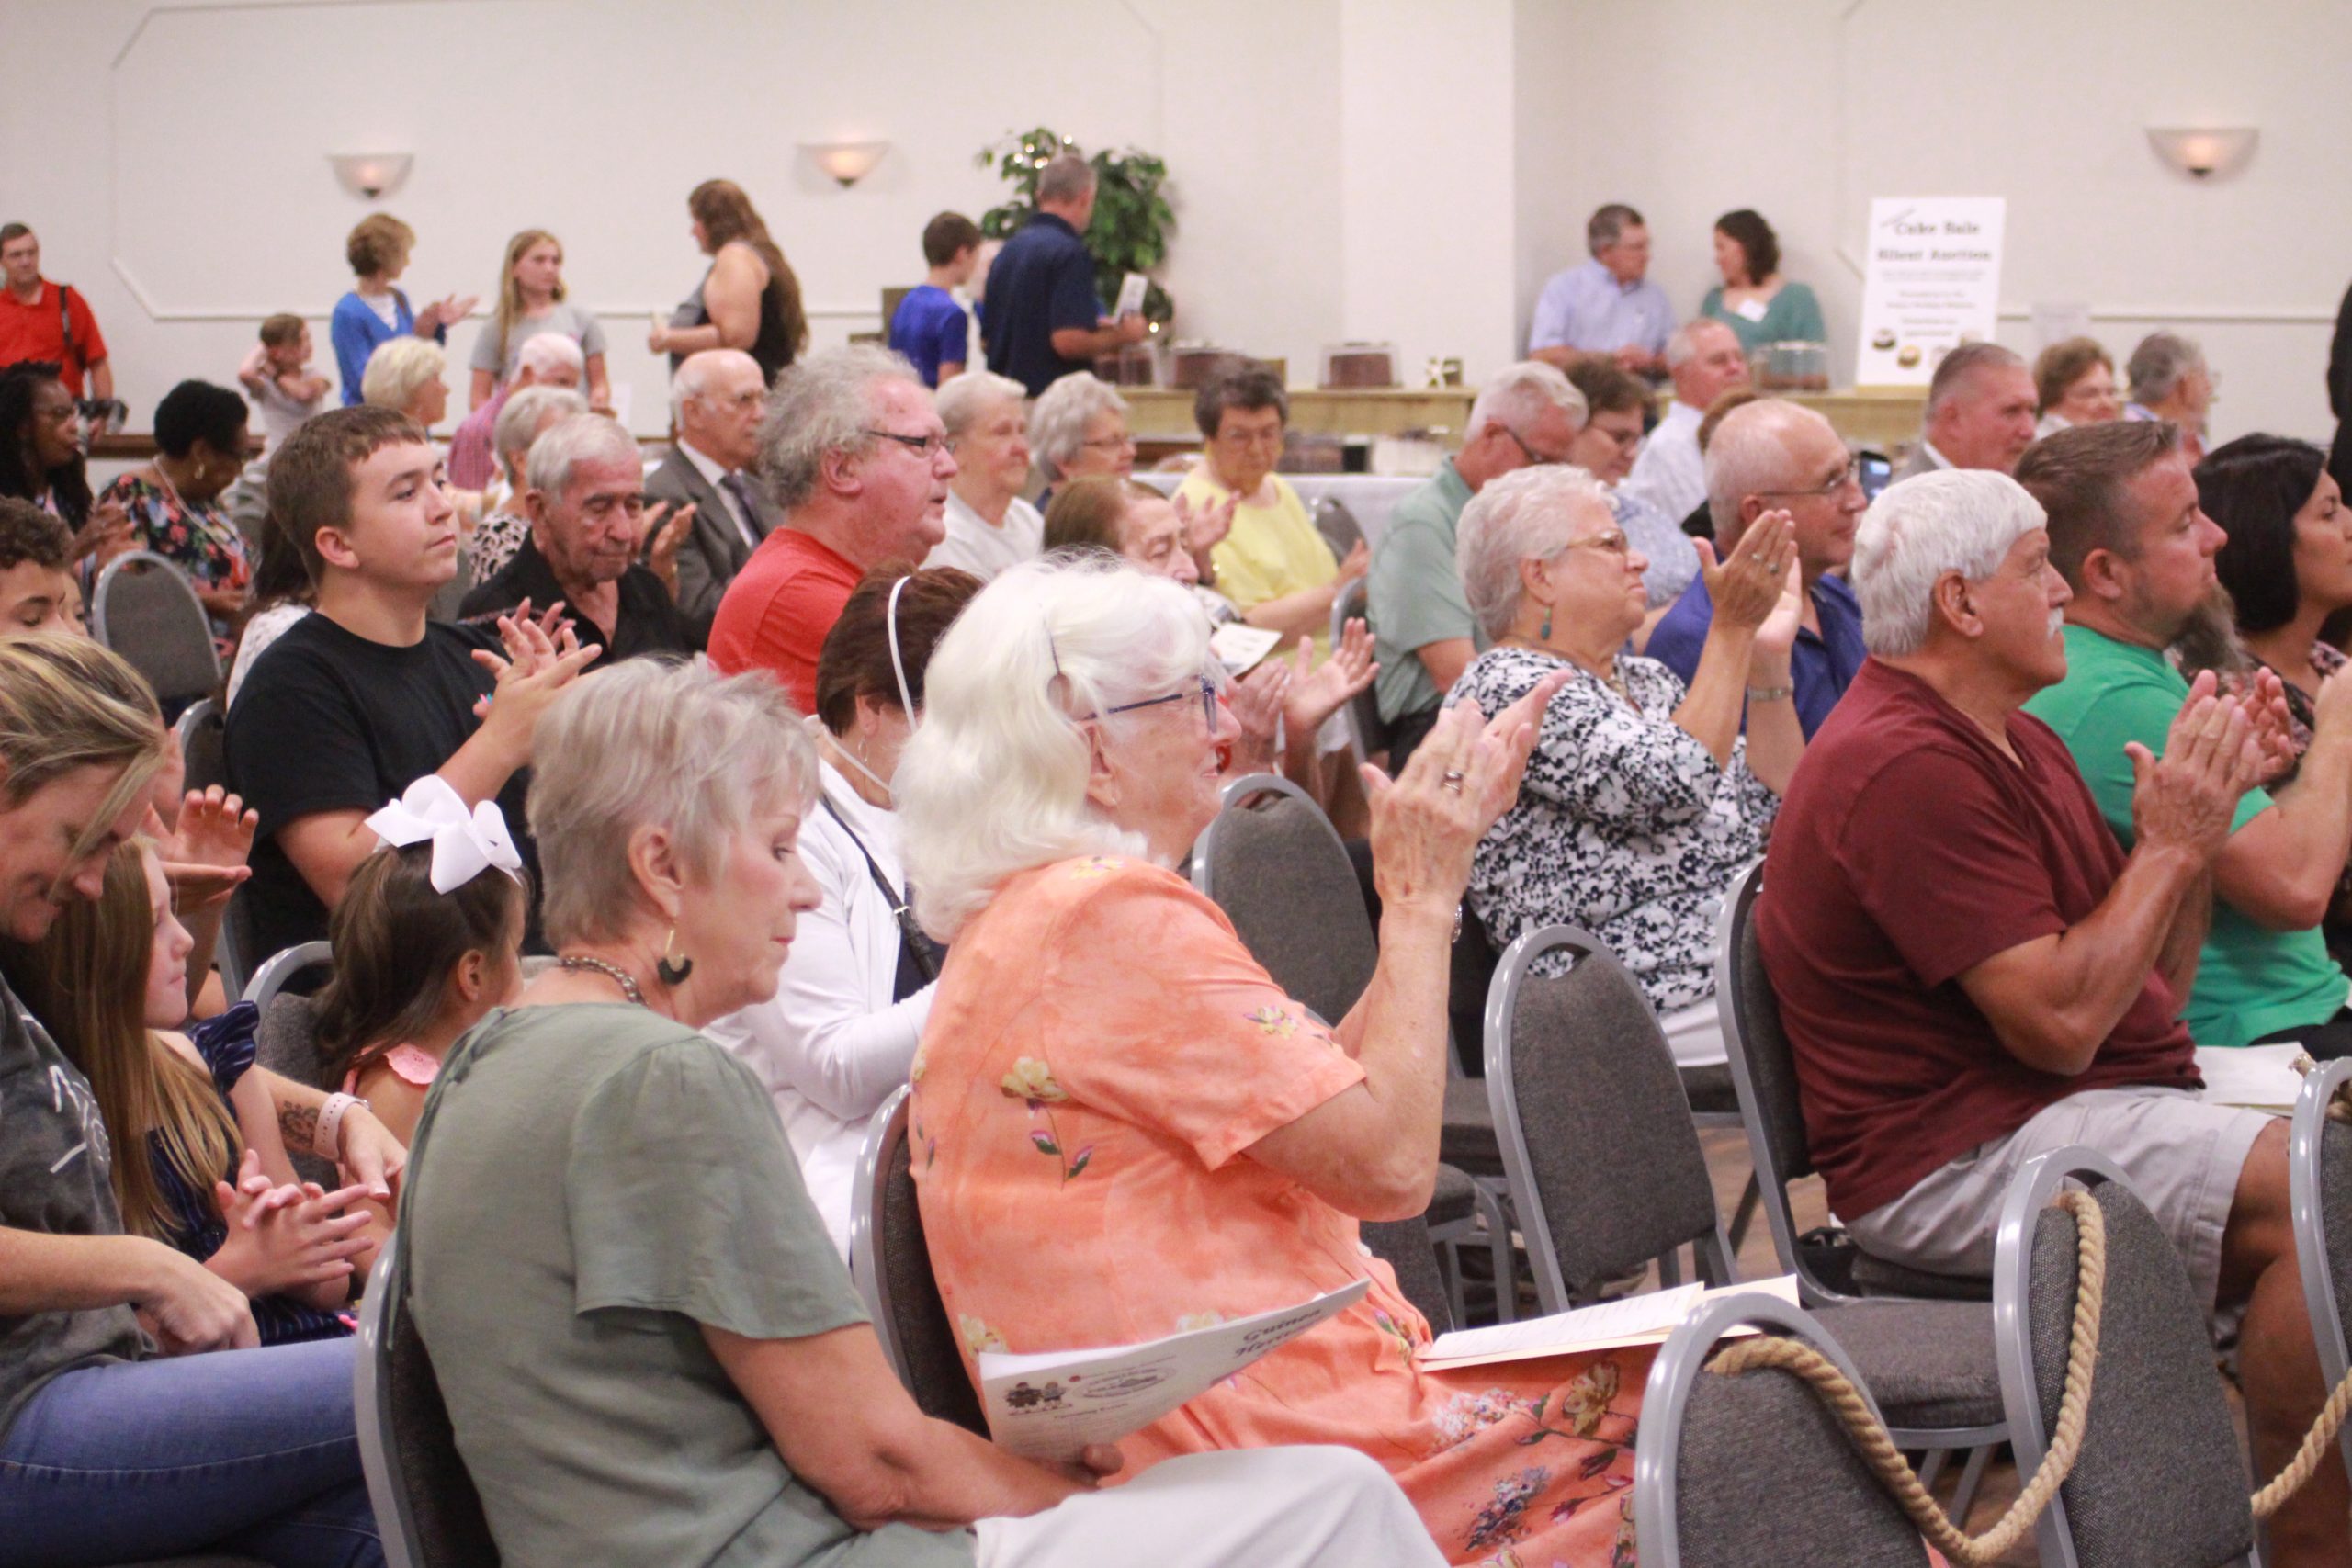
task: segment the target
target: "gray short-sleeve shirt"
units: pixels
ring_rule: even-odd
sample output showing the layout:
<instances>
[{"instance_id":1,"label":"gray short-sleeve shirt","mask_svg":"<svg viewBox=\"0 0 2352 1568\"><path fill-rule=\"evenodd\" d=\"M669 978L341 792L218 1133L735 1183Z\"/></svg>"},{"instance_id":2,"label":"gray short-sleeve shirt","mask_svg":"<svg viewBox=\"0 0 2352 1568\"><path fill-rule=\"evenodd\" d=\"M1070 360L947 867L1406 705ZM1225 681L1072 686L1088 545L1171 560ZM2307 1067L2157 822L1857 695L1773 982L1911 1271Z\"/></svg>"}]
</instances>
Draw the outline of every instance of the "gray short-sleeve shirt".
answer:
<instances>
[{"instance_id":1,"label":"gray short-sleeve shirt","mask_svg":"<svg viewBox=\"0 0 2352 1568\"><path fill-rule=\"evenodd\" d=\"M972 1562L971 1537L897 1527L860 1533L795 1476L706 1344L700 1325L761 1338L797 1338L866 1321L862 1305L812 1205L768 1094L746 1066L695 1032L634 1006L565 1005L494 1012L454 1050L432 1088L415 1141L401 1222L411 1256L413 1309L494 1535L508 1564L573 1568L582 1562L914 1568Z\"/></svg>"},{"instance_id":2,"label":"gray short-sleeve shirt","mask_svg":"<svg viewBox=\"0 0 2352 1568\"><path fill-rule=\"evenodd\" d=\"M598 321L584 310L571 303L558 301L540 318L516 320L511 328L502 362L495 319L485 321L476 336L469 359L470 369L492 372L499 385L512 382L518 369L521 348L530 338L551 332L570 338L579 344L585 358L606 353L605 337Z\"/></svg>"}]
</instances>

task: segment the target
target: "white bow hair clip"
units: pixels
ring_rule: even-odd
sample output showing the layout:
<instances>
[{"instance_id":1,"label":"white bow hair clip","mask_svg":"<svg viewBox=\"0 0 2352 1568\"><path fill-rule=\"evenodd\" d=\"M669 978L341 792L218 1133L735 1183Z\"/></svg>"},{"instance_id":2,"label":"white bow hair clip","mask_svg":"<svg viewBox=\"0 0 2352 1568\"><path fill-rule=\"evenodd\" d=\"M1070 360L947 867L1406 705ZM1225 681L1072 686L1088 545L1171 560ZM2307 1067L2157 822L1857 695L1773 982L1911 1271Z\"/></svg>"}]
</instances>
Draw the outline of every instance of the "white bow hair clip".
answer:
<instances>
[{"instance_id":1,"label":"white bow hair clip","mask_svg":"<svg viewBox=\"0 0 2352 1568\"><path fill-rule=\"evenodd\" d=\"M386 846L399 848L430 840L433 845L430 881L436 893L447 894L465 885L485 870L494 868L518 880L522 863L500 807L487 799L469 810L453 787L436 773L417 778L401 795L365 820Z\"/></svg>"}]
</instances>

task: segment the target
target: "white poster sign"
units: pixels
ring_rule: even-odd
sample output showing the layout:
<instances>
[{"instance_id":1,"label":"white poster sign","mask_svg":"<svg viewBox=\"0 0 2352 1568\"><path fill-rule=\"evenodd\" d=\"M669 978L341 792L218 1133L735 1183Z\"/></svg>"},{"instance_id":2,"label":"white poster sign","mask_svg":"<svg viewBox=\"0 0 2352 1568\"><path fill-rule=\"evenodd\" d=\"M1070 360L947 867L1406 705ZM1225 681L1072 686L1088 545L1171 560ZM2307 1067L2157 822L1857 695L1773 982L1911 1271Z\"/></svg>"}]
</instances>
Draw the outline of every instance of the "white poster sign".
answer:
<instances>
[{"instance_id":1,"label":"white poster sign","mask_svg":"<svg viewBox=\"0 0 2352 1568\"><path fill-rule=\"evenodd\" d=\"M1863 304L1855 381L1858 387L1925 387L1944 355L1962 342L1993 339L1996 320L2006 200L1996 197L1881 198L1872 203L1867 250Z\"/></svg>"}]
</instances>

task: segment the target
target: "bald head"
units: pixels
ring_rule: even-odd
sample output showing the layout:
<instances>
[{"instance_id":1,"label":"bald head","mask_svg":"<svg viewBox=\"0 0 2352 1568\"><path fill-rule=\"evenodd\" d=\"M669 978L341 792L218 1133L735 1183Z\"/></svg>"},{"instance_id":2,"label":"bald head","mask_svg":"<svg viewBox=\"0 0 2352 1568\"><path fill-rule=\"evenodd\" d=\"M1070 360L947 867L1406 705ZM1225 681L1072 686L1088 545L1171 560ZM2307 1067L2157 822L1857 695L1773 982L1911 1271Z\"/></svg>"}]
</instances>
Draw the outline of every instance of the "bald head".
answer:
<instances>
[{"instance_id":1,"label":"bald head","mask_svg":"<svg viewBox=\"0 0 2352 1568\"><path fill-rule=\"evenodd\" d=\"M672 409L681 439L730 471L745 469L756 456L759 427L765 412L765 378L757 362L741 350L720 348L688 355L673 378Z\"/></svg>"},{"instance_id":2,"label":"bald head","mask_svg":"<svg viewBox=\"0 0 2352 1568\"><path fill-rule=\"evenodd\" d=\"M1678 400L1703 412L1724 392L1747 383L1749 374L1745 354L1736 334L1720 321L1702 317L1678 329L1668 342L1665 355Z\"/></svg>"},{"instance_id":3,"label":"bald head","mask_svg":"<svg viewBox=\"0 0 2352 1568\"><path fill-rule=\"evenodd\" d=\"M1717 552L1727 554L1754 519L1770 510L1787 510L1793 523L1803 575L1808 583L1823 572L1842 568L1851 557L1855 525L1866 504L1846 444L1822 414L1781 399L1761 399L1731 410L1717 428L1704 456L1710 514L1715 525Z\"/></svg>"}]
</instances>

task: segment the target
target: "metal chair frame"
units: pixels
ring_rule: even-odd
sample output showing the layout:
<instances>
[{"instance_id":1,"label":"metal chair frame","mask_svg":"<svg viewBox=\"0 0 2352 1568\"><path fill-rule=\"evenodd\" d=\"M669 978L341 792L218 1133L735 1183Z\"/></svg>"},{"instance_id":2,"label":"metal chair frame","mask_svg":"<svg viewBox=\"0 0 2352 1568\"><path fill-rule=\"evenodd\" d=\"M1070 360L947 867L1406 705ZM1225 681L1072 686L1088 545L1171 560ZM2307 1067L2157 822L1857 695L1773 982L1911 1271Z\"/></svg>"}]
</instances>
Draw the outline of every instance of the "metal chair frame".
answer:
<instances>
[{"instance_id":1,"label":"metal chair frame","mask_svg":"<svg viewBox=\"0 0 2352 1568\"><path fill-rule=\"evenodd\" d=\"M2326 1240L2323 1152L2327 1107L2340 1086L2352 1077L2352 1057L2322 1064L2305 1077L2292 1114L2289 1156L2290 1210L2307 1313L2313 1332L2324 1385L2334 1388L2352 1367L2352 1351L2338 1305ZM2339 1453L2352 1471L2352 1423L2337 1438Z\"/></svg>"},{"instance_id":2,"label":"metal chair frame","mask_svg":"<svg viewBox=\"0 0 2352 1568\"><path fill-rule=\"evenodd\" d=\"M259 965L241 996L243 1000L250 1001L266 1013L271 1002L299 975L311 966L329 964L332 960L331 943L316 940L282 950Z\"/></svg>"},{"instance_id":3,"label":"metal chair frame","mask_svg":"<svg viewBox=\"0 0 2352 1568\"><path fill-rule=\"evenodd\" d=\"M100 570L91 594L89 622L92 636L102 645L119 653L108 626L108 606L114 583L133 567L165 572L201 632L209 666L209 673L198 685L182 687L175 682L172 691L157 693L167 703L175 697L200 694L220 685L222 672L217 649L212 645L209 617L187 574L175 563L153 550L132 550L117 557Z\"/></svg>"},{"instance_id":4,"label":"metal chair frame","mask_svg":"<svg viewBox=\"0 0 2352 1568\"><path fill-rule=\"evenodd\" d=\"M387 1235L368 1280L361 1309L354 1364L356 1424L361 1463L387 1568L425 1568L419 1544L419 1529L411 1500L389 1398L385 1395L395 1298L404 1285L403 1233L396 1229Z\"/></svg>"},{"instance_id":5,"label":"metal chair frame","mask_svg":"<svg viewBox=\"0 0 2352 1568\"><path fill-rule=\"evenodd\" d=\"M886 1156L890 1148L906 1138L911 1088L902 1085L869 1117L853 1184L849 1262L853 1280L864 1300L886 1357L895 1373L912 1392L907 1359L899 1335L888 1282L879 1261L879 1226L889 1166Z\"/></svg>"}]
</instances>

